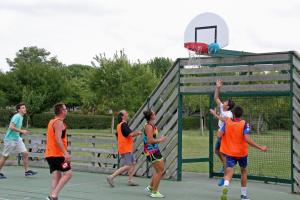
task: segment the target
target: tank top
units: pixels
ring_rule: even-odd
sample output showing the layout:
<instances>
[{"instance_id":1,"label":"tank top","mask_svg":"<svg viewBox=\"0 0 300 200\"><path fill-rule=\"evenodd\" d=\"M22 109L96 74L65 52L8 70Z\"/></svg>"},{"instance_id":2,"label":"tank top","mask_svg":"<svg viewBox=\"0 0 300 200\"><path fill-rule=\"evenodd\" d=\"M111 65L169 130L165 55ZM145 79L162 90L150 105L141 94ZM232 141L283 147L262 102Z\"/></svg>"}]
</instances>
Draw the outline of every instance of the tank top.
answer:
<instances>
[{"instance_id":1,"label":"tank top","mask_svg":"<svg viewBox=\"0 0 300 200\"><path fill-rule=\"evenodd\" d=\"M151 155L158 151L159 149L157 142L156 144L149 144L148 141L147 134L145 133L145 129L147 125L150 125L153 129L154 130L153 133L153 138L156 139L158 135L158 131L157 127L153 126L152 124L146 123L144 127L143 139L144 143L144 153L147 155Z\"/></svg>"},{"instance_id":2,"label":"tank top","mask_svg":"<svg viewBox=\"0 0 300 200\"><path fill-rule=\"evenodd\" d=\"M59 121L57 120L63 120L59 118L55 118L51 120L50 121L48 124L47 135L46 142L46 146L45 157L64 157L64 153L60 148L57 143L55 137L55 131L53 126L55 122ZM66 125L64 122L64 129L63 129L61 137L65 150L67 150L67 138Z\"/></svg>"}]
</instances>

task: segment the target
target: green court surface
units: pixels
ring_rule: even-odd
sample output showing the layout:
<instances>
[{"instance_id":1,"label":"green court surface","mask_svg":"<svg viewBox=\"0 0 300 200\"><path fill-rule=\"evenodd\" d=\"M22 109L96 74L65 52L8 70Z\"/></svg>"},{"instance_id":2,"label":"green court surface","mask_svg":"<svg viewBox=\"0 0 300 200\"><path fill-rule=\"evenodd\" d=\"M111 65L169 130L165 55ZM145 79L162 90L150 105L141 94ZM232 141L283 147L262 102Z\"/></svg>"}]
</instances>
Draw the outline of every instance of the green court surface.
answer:
<instances>
[{"instance_id":1,"label":"green court surface","mask_svg":"<svg viewBox=\"0 0 300 200\"><path fill-rule=\"evenodd\" d=\"M115 181L115 188L110 188L106 182L106 175L102 174L79 172L74 172L73 178L61 193L59 200L97 200L101 199L122 200L132 200L151 199L144 190L144 188L150 180L145 178L138 178L134 179L141 185L136 187L130 187L126 185L127 181L126 176L118 177ZM23 167L5 166L4 171L8 178L0 180L0 200L41 200L46 198L49 190L50 182L50 177L48 169L36 169L39 173L36 177L24 178ZM160 192L166 195L166 199L179 200L219 200L220 188L216 187L217 180L207 178L207 175L192 173L185 173L181 182L165 180L161 183ZM276 185L250 181L249 184L249 193L252 200L294 200L299 199L299 195L290 194L290 186L286 185ZM239 200L239 180L234 180L230 188L229 200Z\"/></svg>"}]
</instances>

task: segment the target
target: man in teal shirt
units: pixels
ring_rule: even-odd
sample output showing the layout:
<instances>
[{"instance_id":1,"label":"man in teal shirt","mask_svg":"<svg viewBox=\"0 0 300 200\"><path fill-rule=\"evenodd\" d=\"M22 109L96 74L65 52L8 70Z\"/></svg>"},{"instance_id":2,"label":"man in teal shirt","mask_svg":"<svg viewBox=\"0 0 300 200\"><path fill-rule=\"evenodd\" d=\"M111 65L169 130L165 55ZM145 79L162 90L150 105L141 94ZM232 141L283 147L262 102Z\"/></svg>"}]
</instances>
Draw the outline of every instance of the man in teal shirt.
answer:
<instances>
[{"instance_id":1,"label":"man in teal shirt","mask_svg":"<svg viewBox=\"0 0 300 200\"><path fill-rule=\"evenodd\" d=\"M17 112L11 119L9 127L4 138L4 148L2 153L2 157L0 160L0 179L5 179L6 177L1 171L4 165L10 154L14 152L18 153L22 153L23 158L23 162L25 170L25 176L33 176L37 174L38 173L31 170L28 170L28 164L29 166L28 157L28 152L22 139L19 134L26 134L30 133L26 130L21 129L23 121L23 117L26 113L26 107L24 103L19 103L16 107Z\"/></svg>"}]
</instances>

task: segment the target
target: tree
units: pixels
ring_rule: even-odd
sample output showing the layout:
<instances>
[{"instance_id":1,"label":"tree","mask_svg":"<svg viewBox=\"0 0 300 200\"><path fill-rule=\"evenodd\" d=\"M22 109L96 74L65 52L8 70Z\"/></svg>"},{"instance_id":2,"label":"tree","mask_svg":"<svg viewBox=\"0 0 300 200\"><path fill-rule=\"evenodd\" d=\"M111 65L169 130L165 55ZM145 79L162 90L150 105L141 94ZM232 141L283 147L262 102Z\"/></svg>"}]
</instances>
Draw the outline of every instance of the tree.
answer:
<instances>
[{"instance_id":1,"label":"tree","mask_svg":"<svg viewBox=\"0 0 300 200\"><path fill-rule=\"evenodd\" d=\"M109 110L117 111L121 109L126 109L132 112L136 111L147 98L158 82L158 80L154 73L151 71L149 67L142 64L131 64L128 59L126 55L123 51L119 51L121 52L115 54L113 58L107 58L103 55L96 56L94 60L97 62L92 63L97 69L90 81L91 90L94 92L98 101L97 105L101 105L100 109L108 111Z\"/></svg>"},{"instance_id":2,"label":"tree","mask_svg":"<svg viewBox=\"0 0 300 200\"><path fill-rule=\"evenodd\" d=\"M91 102L86 102L90 100L90 94L89 81L92 75L95 71L96 70L94 67L86 65L77 64L73 64L65 68L65 71L68 83L67 86L68 93L64 101L70 109L71 108L80 107L84 106L84 108L88 108L84 104L88 103L89 104Z\"/></svg>"},{"instance_id":3,"label":"tree","mask_svg":"<svg viewBox=\"0 0 300 200\"><path fill-rule=\"evenodd\" d=\"M10 103L15 104L21 101L25 102L28 108L28 114L31 119L34 114L42 112L49 109L56 103L62 100L66 95L66 79L63 70L63 65L54 57L49 57L50 53L43 49L40 49L36 47L25 47L17 53L15 58L12 60L6 59L12 70L6 74L7 81L9 82L10 91L7 91Z\"/></svg>"},{"instance_id":4,"label":"tree","mask_svg":"<svg viewBox=\"0 0 300 200\"><path fill-rule=\"evenodd\" d=\"M154 57L156 58L152 59L147 63L151 69L155 71L156 76L160 78L164 76L168 69L173 65L173 61L171 59L162 57Z\"/></svg>"}]
</instances>

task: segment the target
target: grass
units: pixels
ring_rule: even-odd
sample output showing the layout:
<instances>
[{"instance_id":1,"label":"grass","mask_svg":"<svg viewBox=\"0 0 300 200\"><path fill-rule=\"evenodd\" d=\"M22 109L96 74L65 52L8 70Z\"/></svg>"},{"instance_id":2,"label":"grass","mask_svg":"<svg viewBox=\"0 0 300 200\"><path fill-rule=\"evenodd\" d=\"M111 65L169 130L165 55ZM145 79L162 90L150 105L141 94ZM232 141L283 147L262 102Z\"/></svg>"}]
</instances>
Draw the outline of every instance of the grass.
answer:
<instances>
[{"instance_id":1,"label":"grass","mask_svg":"<svg viewBox=\"0 0 300 200\"><path fill-rule=\"evenodd\" d=\"M250 136L258 143L262 145L266 145L268 148L268 153L263 153L249 146L249 175L267 176L290 179L290 168L291 159L290 152L290 131L274 131L270 131L264 134L256 135L254 134ZM209 142L208 131L204 131L203 136L199 130L185 130L183 133L183 158L198 158L209 157ZM74 135L82 134L95 135L102 137L114 137L112 134L110 129L101 130L89 129L70 129L67 133ZM183 164L183 171L194 172L208 173L208 163L189 163L187 164ZM221 167L221 164L215 155L214 157L214 171L218 172ZM46 129L37 129L28 129L34 134L46 133ZM0 132L5 132L5 128L0 128ZM81 146L87 146L90 144L81 144ZM82 155L88 155L87 153L83 153ZM107 146L107 148L111 148L111 146ZM80 151L77 155L81 155Z\"/></svg>"}]
</instances>

